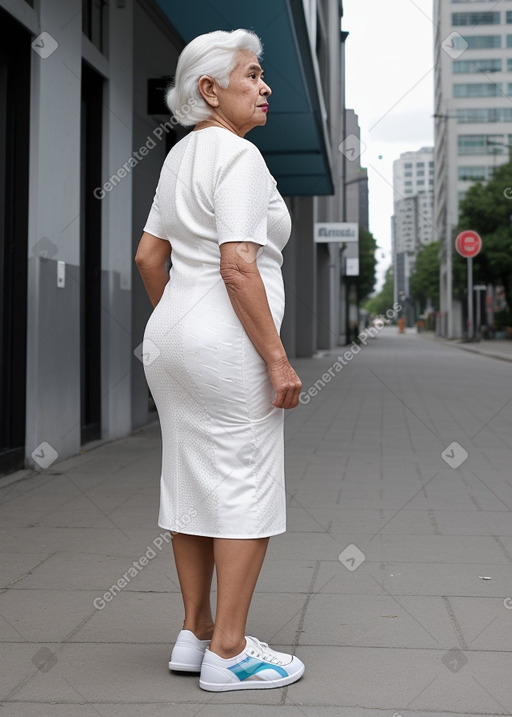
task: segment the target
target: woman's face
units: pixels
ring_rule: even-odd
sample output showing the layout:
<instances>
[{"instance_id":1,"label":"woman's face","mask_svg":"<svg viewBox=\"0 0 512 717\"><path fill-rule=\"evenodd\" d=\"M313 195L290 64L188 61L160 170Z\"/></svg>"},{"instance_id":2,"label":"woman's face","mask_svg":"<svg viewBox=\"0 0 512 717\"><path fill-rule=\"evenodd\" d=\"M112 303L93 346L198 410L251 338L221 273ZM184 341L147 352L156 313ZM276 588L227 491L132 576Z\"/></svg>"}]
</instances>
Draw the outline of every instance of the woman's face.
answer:
<instances>
[{"instance_id":1,"label":"woman's face","mask_svg":"<svg viewBox=\"0 0 512 717\"><path fill-rule=\"evenodd\" d=\"M239 136L243 136L251 129L259 125L265 125L269 108L268 99L271 93L271 89L265 82L263 78L263 71L256 56L248 50L239 50L237 56L237 63L230 76L228 88L223 89L215 82L219 104L211 114L223 118Z\"/></svg>"}]
</instances>

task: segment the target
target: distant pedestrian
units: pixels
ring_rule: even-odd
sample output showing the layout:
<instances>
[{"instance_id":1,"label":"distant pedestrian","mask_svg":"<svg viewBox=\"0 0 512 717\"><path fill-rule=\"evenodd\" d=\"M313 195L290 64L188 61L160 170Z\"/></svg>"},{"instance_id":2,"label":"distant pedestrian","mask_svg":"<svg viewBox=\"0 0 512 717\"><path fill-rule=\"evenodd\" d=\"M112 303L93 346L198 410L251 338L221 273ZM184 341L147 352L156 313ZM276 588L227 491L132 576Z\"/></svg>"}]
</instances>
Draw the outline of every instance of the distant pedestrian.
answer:
<instances>
[{"instance_id":1,"label":"distant pedestrian","mask_svg":"<svg viewBox=\"0 0 512 717\"><path fill-rule=\"evenodd\" d=\"M219 31L199 36L186 46L179 58L174 87L167 95L168 106L179 121L195 129L173 147L164 162L155 197L135 258L154 308L144 335L144 350L150 358L145 365L146 377L159 414L163 445L159 525L175 533L172 541L186 617L171 656L170 669L200 672L199 686L211 691L280 687L300 679L305 667L297 657L272 650L267 644L245 634L248 611L270 537L286 531L283 435L284 410L297 407L302 384L289 362L279 334L284 308L284 290L281 272L282 250L289 238L291 227L289 212L257 147L243 137L250 129L266 124L270 92L258 59L263 52L259 38L249 31L237 30L230 33ZM217 573L217 607L214 624L209 604L214 565ZM170 278L166 267L172 249Z\"/></svg>"}]
</instances>

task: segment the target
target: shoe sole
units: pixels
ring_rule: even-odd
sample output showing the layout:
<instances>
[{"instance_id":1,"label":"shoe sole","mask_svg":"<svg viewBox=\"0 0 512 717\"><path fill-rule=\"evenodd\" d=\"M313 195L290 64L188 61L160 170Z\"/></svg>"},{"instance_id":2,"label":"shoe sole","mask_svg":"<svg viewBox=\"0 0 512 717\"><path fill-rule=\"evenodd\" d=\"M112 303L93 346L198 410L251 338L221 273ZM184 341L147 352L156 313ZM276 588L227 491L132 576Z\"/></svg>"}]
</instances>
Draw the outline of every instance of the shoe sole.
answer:
<instances>
[{"instance_id":1,"label":"shoe sole","mask_svg":"<svg viewBox=\"0 0 512 717\"><path fill-rule=\"evenodd\" d=\"M201 666L195 666L185 663L179 663L171 661L169 663L169 670L175 671L200 673L201 669Z\"/></svg>"},{"instance_id":2,"label":"shoe sole","mask_svg":"<svg viewBox=\"0 0 512 717\"><path fill-rule=\"evenodd\" d=\"M242 681L238 683L209 683L199 679L199 685L203 690L217 692L238 690L251 689L268 689L282 687L293 683L301 678L305 669L304 665L299 672L285 678L281 678L277 680L248 681Z\"/></svg>"}]
</instances>

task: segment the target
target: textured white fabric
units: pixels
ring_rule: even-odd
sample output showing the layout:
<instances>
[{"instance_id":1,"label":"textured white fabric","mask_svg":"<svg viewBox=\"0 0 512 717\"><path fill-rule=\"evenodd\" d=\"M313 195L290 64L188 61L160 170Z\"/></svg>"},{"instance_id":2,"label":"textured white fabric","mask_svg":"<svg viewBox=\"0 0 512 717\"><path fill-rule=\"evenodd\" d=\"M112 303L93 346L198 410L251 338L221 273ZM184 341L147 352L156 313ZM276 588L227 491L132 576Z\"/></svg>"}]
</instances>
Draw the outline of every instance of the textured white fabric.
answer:
<instances>
[{"instance_id":1,"label":"textured white fabric","mask_svg":"<svg viewBox=\"0 0 512 717\"><path fill-rule=\"evenodd\" d=\"M288 210L260 153L252 143L223 128L211 127L190 133L175 145L165 160L145 231L169 241L172 246L170 280L146 327L143 350L146 377L158 411L162 434L162 463L159 526L177 532L225 538L261 538L286 531L283 431L284 410L271 406L274 394L265 364L254 347L232 307L220 270L220 248L222 242L249 240L261 244L257 260L276 327L280 329L284 308L281 252L289 238L291 226Z\"/></svg>"}]
</instances>

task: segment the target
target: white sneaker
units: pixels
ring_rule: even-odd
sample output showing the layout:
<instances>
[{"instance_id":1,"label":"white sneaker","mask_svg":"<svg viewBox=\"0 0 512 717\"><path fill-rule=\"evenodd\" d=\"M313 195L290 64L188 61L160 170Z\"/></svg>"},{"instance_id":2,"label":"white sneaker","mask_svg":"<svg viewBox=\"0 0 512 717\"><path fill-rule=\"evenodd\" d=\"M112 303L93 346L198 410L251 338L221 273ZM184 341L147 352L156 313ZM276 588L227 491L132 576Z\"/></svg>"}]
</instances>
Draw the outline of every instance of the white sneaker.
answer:
<instances>
[{"instance_id":1,"label":"white sneaker","mask_svg":"<svg viewBox=\"0 0 512 717\"><path fill-rule=\"evenodd\" d=\"M169 666L170 670L193 672L201 672L201 665L205 651L210 640L199 640L190 630L181 630L178 636L170 657Z\"/></svg>"},{"instance_id":2,"label":"white sneaker","mask_svg":"<svg viewBox=\"0 0 512 717\"><path fill-rule=\"evenodd\" d=\"M246 646L240 654L234 657L225 659L206 648L202 664L199 684L202 689L210 691L223 691L247 689L259 689L281 687L297 681L302 675L305 669L304 664L295 656L271 650L268 645L250 636L246 636Z\"/></svg>"}]
</instances>

